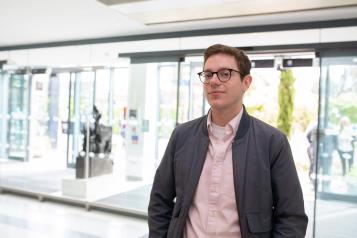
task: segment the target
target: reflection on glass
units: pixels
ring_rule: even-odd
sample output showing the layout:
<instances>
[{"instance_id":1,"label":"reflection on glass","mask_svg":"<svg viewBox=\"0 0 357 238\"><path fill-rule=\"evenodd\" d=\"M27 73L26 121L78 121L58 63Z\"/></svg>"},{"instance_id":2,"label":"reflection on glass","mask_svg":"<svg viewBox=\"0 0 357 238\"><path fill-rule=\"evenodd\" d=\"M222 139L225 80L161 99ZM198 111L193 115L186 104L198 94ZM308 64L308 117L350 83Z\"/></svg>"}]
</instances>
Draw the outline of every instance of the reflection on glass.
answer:
<instances>
[{"instance_id":1,"label":"reflection on glass","mask_svg":"<svg viewBox=\"0 0 357 238\"><path fill-rule=\"evenodd\" d=\"M315 237L321 238L328 237L355 237L356 206L357 200L357 172L356 159L357 113L357 65L354 57L323 57L321 63L320 104L319 126L318 137L318 150L316 190L317 195L315 221ZM330 224L336 224L331 227Z\"/></svg>"},{"instance_id":2,"label":"reflection on glass","mask_svg":"<svg viewBox=\"0 0 357 238\"><path fill-rule=\"evenodd\" d=\"M349 64L343 64L348 62L347 59L336 59L335 64L329 59L322 68L322 99L320 123L320 147L318 172L322 175L319 180L319 192L332 194L349 195L357 196L357 175L355 165L355 150L357 131L357 109L356 105L357 97L357 65Z\"/></svg>"},{"instance_id":3,"label":"reflection on glass","mask_svg":"<svg viewBox=\"0 0 357 238\"><path fill-rule=\"evenodd\" d=\"M8 134L9 148L8 155L10 159L14 159L22 161L28 161L28 130L29 100L29 91L30 79L29 75L23 74L12 74L10 79L9 98L8 111L9 109L10 118L8 128Z\"/></svg>"}]
</instances>

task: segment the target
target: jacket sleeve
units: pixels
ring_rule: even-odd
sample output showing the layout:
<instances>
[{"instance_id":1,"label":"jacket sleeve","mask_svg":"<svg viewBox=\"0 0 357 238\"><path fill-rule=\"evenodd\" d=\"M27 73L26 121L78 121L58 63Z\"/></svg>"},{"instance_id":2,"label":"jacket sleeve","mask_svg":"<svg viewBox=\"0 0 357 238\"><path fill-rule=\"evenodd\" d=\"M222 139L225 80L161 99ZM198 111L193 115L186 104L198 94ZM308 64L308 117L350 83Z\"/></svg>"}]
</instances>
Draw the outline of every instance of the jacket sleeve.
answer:
<instances>
[{"instance_id":1,"label":"jacket sleeve","mask_svg":"<svg viewBox=\"0 0 357 238\"><path fill-rule=\"evenodd\" d=\"M149 238L162 238L167 237L168 228L171 220L174 203L173 201L176 196L175 187L174 164L175 142L175 136L177 127L172 134L163 157L157 170L155 176L150 196L148 212Z\"/></svg>"},{"instance_id":2,"label":"jacket sleeve","mask_svg":"<svg viewBox=\"0 0 357 238\"><path fill-rule=\"evenodd\" d=\"M271 173L273 196L273 225L272 238L288 238L292 237L297 238L301 238L305 237L308 219L305 213L303 197L301 188L294 162L291 150L287 138L283 135L277 135L271 145Z\"/></svg>"}]
</instances>

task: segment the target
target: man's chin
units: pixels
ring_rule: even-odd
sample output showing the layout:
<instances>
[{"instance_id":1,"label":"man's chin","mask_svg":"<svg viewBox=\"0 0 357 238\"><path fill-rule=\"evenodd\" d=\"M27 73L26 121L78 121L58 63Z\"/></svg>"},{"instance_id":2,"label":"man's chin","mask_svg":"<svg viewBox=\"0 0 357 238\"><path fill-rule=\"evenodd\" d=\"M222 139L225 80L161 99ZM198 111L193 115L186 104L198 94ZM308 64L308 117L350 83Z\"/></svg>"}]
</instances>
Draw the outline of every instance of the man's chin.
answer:
<instances>
[{"instance_id":1,"label":"man's chin","mask_svg":"<svg viewBox=\"0 0 357 238\"><path fill-rule=\"evenodd\" d=\"M222 104L217 102L212 102L214 103L210 103L211 108L217 110L223 109L224 108L224 104L223 106Z\"/></svg>"},{"instance_id":2,"label":"man's chin","mask_svg":"<svg viewBox=\"0 0 357 238\"><path fill-rule=\"evenodd\" d=\"M213 99L212 99L208 101L211 106L215 106L213 105L218 106L223 104L221 103L223 103L221 99L215 98Z\"/></svg>"}]
</instances>

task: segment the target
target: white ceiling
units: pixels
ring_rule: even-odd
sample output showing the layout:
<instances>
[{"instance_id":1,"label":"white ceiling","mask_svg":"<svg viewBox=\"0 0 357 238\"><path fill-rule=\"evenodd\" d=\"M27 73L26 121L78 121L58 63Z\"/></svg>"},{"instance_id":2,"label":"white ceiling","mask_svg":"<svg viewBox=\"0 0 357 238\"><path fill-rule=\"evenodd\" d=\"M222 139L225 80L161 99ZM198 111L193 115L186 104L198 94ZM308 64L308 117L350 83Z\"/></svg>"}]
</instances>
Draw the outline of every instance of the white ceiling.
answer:
<instances>
[{"instance_id":1,"label":"white ceiling","mask_svg":"<svg viewBox=\"0 0 357 238\"><path fill-rule=\"evenodd\" d=\"M141 0L140 2L131 0L136 5L107 5L101 2L125 2L125 0L104 0L100 2L96 0L0 0L0 47L28 44L76 40L131 35L216 28L247 26L252 25L278 24L284 23L353 18L357 17L357 0L301 0L297 1L287 0L198 0L194 1L184 0Z\"/></svg>"}]
</instances>

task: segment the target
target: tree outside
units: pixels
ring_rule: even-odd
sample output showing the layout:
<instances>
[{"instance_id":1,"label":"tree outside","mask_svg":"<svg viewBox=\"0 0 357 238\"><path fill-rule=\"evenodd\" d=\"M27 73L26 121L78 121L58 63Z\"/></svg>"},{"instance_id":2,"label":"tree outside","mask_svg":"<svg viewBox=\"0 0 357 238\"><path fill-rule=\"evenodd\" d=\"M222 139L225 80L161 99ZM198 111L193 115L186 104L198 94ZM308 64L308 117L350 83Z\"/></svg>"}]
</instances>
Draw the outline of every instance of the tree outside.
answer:
<instances>
[{"instance_id":1,"label":"tree outside","mask_svg":"<svg viewBox=\"0 0 357 238\"><path fill-rule=\"evenodd\" d=\"M289 137L290 137L292 129L293 118L294 106L294 98L295 90L294 85L295 79L290 68L287 70L282 70L281 73L279 88L278 97L279 111L277 123L277 127L284 133Z\"/></svg>"}]
</instances>

